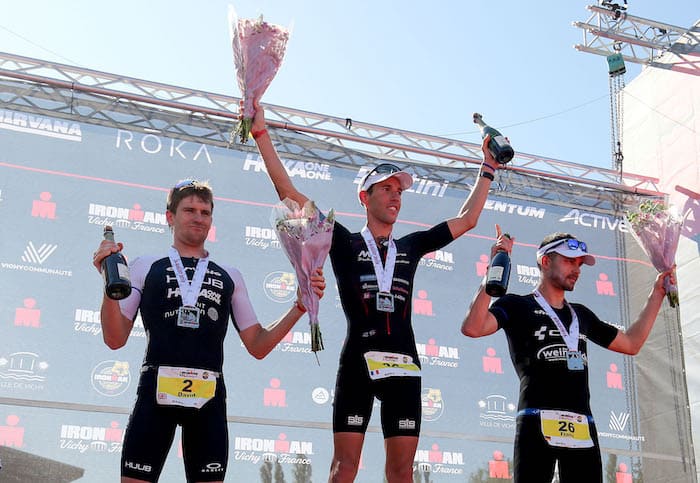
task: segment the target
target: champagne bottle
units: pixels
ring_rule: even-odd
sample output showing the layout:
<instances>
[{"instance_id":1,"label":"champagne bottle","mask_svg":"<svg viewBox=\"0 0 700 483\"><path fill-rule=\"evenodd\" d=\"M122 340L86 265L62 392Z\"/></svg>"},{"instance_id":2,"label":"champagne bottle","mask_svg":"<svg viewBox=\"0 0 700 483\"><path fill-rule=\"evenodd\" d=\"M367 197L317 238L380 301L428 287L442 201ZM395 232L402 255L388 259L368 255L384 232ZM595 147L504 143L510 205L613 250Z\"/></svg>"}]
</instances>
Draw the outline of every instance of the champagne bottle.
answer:
<instances>
[{"instance_id":1,"label":"champagne bottle","mask_svg":"<svg viewBox=\"0 0 700 483\"><path fill-rule=\"evenodd\" d=\"M479 126L483 140L489 134L491 138L488 144L488 148L496 161L500 164L506 164L511 161L514 155L514 150L506 138L496 129L484 123L482 115L478 113L473 113L473 121Z\"/></svg>"},{"instance_id":2,"label":"champagne bottle","mask_svg":"<svg viewBox=\"0 0 700 483\"><path fill-rule=\"evenodd\" d=\"M131 292L131 284L128 266L125 258L122 253L118 252L109 255L101 261L102 273L104 278L105 292L108 297L115 300L120 300L126 298ZM110 241L114 241L114 234L111 226L107 225L104 228L104 238Z\"/></svg>"},{"instance_id":3,"label":"champagne bottle","mask_svg":"<svg viewBox=\"0 0 700 483\"><path fill-rule=\"evenodd\" d=\"M500 297L506 294L508 286L511 268L511 260L509 254L503 250L499 250L492 259L487 272L485 288L485 292L492 297ZM507 234L503 235L510 238Z\"/></svg>"}]
</instances>

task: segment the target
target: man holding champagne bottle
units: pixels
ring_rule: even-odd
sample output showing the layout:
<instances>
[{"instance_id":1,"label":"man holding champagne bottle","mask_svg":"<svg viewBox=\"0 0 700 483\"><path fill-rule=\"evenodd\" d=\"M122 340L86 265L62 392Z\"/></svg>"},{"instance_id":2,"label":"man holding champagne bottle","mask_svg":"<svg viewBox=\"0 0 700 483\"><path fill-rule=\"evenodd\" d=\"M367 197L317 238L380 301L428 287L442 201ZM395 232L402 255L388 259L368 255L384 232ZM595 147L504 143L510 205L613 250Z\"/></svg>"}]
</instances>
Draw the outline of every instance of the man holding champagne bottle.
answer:
<instances>
[{"instance_id":1,"label":"man holding champagne bottle","mask_svg":"<svg viewBox=\"0 0 700 483\"><path fill-rule=\"evenodd\" d=\"M105 293L100 311L104 342L112 349L118 349L127 343L136 315L140 311L147 337L147 345L137 392L137 397L124 437L121 464L122 482L157 481L179 424L182 428L182 446L187 481L224 481L228 457L228 431L226 417L226 392L223 375L223 343L230 317L247 351L257 359L262 359L274 348L306 311L299 299L276 321L267 327L261 326L252 307L242 275L236 268L213 262L204 246L212 222L213 192L207 183L186 179L175 185L168 193L166 218L173 235L173 243L166 255L144 256L134 259L130 267L132 289L129 295L118 302ZM124 246L108 235L94 253L93 263L99 271L106 258L121 251ZM320 267L312 278L312 286L319 297L323 296L325 281Z\"/></svg>"},{"instance_id":2,"label":"man holding champagne bottle","mask_svg":"<svg viewBox=\"0 0 700 483\"><path fill-rule=\"evenodd\" d=\"M481 284L462 323L462 334L471 337L487 336L502 328L507 336L512 361L520 380L520 390L513 462L514 483L550 483L558 460L560 483L602 483L601 455L594 421L591 414L588 375L587 340L615 352L633 355L638 353L651 330L664 298L664 277L672 275L673 269L659 274L637 320L624 332L604 322L584 305L567 302L565 293L574 289L583 265L595 265L595 258L589 254L587 244L568 233L554 233L544 238L537 251L537 262L542 278L533 293L526 295L506 294L489 306L491 299ZM492 256L499 251L512 252L513 240L501 233L500 227L496 224L497 242L492 248Z\"/></svg>"},{"instance_id":3,"label":"man holding champagne bottle","mask_svg":"<svg viewBox=\"0 0 700 483\"><path fill-rule=\"evenodd\" d=\"M388 483L412 483L414 458L419 438L421 419L421 369L411 322L411 303L414 275L422 256L443 247L475 226L485 203L497 163L487 147L491 136L486 136L482 148L484 159L474 187L456 216L429 229L394 238L393 228L398 218L402 202L402 193L414 184L411 175L393 164L382 163L368 171L358 186L357 195L366 212L366 224L360 233L352 233L336 219L330 255L347 324L347 334L341 354L335 389L333 412L334 451L329 479L332 483L353 481L357 473L365 435L371 415L375 397L381 401L381 422L385 443L386 461L385 470ZM280 200L288 198L302 206L309 198L295 188L276 151L266 128L263 109L257 103L251 131Z\"/></svg>"}]
</instances>

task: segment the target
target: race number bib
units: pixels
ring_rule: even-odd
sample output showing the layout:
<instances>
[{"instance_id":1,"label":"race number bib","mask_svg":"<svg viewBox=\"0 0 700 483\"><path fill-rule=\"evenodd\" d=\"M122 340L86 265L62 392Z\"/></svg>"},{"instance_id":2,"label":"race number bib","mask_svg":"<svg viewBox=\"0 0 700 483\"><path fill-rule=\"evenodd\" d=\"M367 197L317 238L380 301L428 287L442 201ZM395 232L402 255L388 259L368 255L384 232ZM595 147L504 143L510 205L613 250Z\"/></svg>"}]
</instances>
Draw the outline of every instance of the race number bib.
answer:
<instances>
[{"instance_id":1,"label":"race number bib","mask_svg":"<svg viewBox=\"0 0 700 483\"><path fill-rule=\"evenodd\" d=\"M573 448L588 448L594 445L590 435L589 421L587 416L572 412L555 410L541 410L540 414L542 434L550 446Z\"/></svg>"},{"instance_id":2,"label":"race number bib","mask_svg":"<svg viewBox=\"0 0 700 483\"><path fill-rule=\"evenodd\" d=\"M421 377L419 366L414 363L412 357L404 354L392 353L375 351L371 351L364 354L370 378L374 380L390 377L403 376L412 376Z\"/></svg>"},{"instance_id":3,"label":"race number bib","mask_svg":"<svg viewBox=\"0 0 700 483\"><path fill-rule=\"evenodd\" d=\"M217 373L207 370L175 367L162 366L158 367L157 387L157 403L161 405L179 406L198 409L215 396Z\"/></svg>"}]
</instances>

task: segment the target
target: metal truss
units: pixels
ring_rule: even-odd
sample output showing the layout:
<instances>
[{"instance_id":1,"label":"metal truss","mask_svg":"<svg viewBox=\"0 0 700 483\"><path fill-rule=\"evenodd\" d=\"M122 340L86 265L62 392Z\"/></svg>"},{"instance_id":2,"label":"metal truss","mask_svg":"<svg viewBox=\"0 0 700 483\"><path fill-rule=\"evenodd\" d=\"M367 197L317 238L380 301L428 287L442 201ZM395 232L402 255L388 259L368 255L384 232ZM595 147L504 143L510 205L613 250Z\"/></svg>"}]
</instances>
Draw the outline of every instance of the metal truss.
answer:
<instances>
[{"instance_id":1,"label":"metal truss","mask_svg":"<svg viewBox=\"0 0 700 483\"><path fill-rule=\"evenodd\" d=\"M41 113L45 115L122 129L149 133L217 146L231 147L230 134L238 118L239 98L158 83L4 53L0 53L0 107L9 110ZM378 160L387 160L401 165L418 175L449 183L469 189L481 162L481 145L401 130L272 105L265 104L266 116L278 149L283 156L347 166L360 166ZM635 201L638 196L663 197L656 187L657 179L517 152L515 157L505 170L500 170L493 190L509 196L608 211ZM254 146L236 144L235 149L255 150Z\"/></svg>"},{"instance_id":2,"label":"metal truss","mask_svg":"<svg viewBox=\"0 0 700 483\"><path fill-rule=\"evenodd\" d=\"M626 8L608 1L602 1L601 6L591 5L586 7L593 15L585 22L573 22L574 26L583 30L583 43L573 46L579 51L605 56L620 52L624 61L683 72L694 75L700 75L699 47L700 43L700 26L689 29L626 14ZM663 63L658 60L663 54L668 54Z\"/></svg>"}]
</instances>

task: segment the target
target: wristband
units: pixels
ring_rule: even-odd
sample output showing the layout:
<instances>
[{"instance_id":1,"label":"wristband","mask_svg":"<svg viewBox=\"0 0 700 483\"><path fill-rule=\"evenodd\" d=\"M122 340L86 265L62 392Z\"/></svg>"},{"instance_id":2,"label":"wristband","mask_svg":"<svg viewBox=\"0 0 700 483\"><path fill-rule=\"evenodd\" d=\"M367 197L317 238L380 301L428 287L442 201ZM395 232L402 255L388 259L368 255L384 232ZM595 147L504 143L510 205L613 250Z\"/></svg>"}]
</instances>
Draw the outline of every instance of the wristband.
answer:
<instances>
[{"instance_id":1,"label":"wristband","mask_svg":"<svg viewBox=\"0 0 700 483\"><path fill-rule=\"evenodd\" d=\"M491 172L495 172L496 170L497 169L493 167L484 162L484 163L481 164L481 169L488 168Z\"/></svg>"},{"instance_id":2,"label":"wristband","mask_svg":"<svg viewBox=\"0 0 700 483\"><path fill-rule=\"evenodd\" d=\"M488 179L491 181L495 180L494 179L494 175L491 173L487 171L481 171L480 174L480 176Z\"/></svg>"},{"instance_id":3,"label":"wristband","mask_svg":"<svg viewBox=\"0 0 700 483\"><path fill-rule=\"evenodd\" d=\"M298 299L295 299L295 301L293 307L296 307L300 312L305 313L307 312L307 310L301 303Z\"/></svg>"},{"instance_id":4,"label":"wristband","mask_svg":"<svg viewBox=\"0 0 700 483\"><path fill-rule=\"evenodd\" d=\"M258 139L262 135L267 133L267 129L265 128L263 128L263 129L255 131L251 131L251 134L254 139Z\"/></svg>"}]
</instances>

